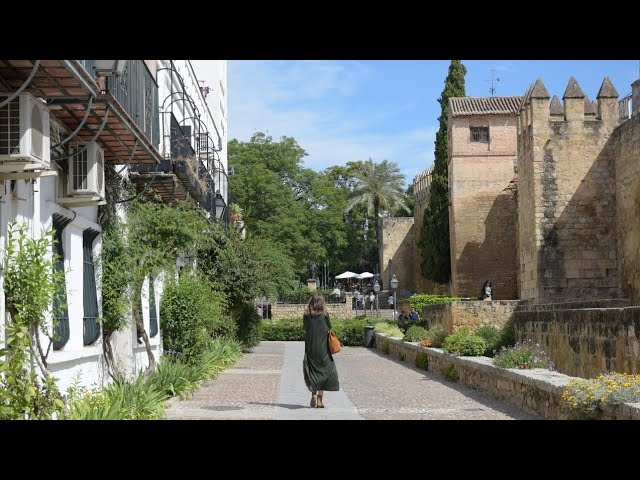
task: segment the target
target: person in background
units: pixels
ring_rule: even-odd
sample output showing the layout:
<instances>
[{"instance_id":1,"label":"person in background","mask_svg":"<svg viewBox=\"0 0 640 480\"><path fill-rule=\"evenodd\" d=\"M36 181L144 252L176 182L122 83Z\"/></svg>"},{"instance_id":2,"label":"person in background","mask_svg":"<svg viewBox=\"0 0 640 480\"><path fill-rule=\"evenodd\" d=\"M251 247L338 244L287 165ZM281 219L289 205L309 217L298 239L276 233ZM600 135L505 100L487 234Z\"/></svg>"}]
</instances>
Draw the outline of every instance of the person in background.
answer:
<instances>
[{"instance_id":1,"label":"person in background","mask_svg":"<svg viewBox=\"0 0 640 480\"><path fill-rule=\"evenodd\" d=\"M388 300L389 308L392 309L394 308L394 300L393 295L390 294L388 298Z\"/></svg>"},{"instance_id":2,"label":"person in background","mask_svg":"<svg viewBox=\"0 0 640 480\"><path fill-rule=\"evenodd\" d=\"M415 307L412 307L411 314L410 312L409 318L410 318L412 322L417 322L420 318L418 313Z\"/></svg>"},{"instance_id":3,"label":"person in background","mask_svg":"<svg viewBox=\"0 0 640 480\"><path fill-rule=\"evenodd\" d=\"M339 300L341 294L340 289L338 285L337 284L334 290L333 289L332 295L334 299Z\"/></svg>"},{"instance_id":4,"label":"person in background","mask_svg":"<svg viewBox=\"0 0 640 480\"><path fill-rule=\"evenodd\" d=\"M373 291L371 291L369 297L370 309L373 313L375 301L375 295Z\"/></svg>"},{"instance_id":5,"label":"person in background","mask_svg":"<svg viewBox=\"0 0 640 480\"><path fill-rule=\"evenodd\" d=\"M481 292L481 299L485 301L491 301L492 299L492 286L490 281L488 280L487 279L483 286Z\"/></svg>"}]
</instances>

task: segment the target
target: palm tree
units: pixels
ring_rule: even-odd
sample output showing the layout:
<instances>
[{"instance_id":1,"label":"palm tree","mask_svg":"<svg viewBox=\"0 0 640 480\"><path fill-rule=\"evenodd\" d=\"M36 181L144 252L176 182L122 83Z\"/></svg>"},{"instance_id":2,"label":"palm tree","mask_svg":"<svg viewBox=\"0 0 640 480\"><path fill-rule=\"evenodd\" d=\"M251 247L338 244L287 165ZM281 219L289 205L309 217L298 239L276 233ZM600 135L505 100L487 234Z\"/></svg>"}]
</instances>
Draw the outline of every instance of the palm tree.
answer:
<instances>
[{"instance_id":1,"label":"palm tree","mask_svg":"<svg viewBox=\"0 0 640 480\"><path fill-rule=\"evenodd\" d=\"M379 218L383 212L390 211L396 207L400 207L410 213L410 209L405 204L406 195L404 191L404 178L397 164L386 160L376 164L370 159L363 163L362 169L355 177L355 185L345 209L346 214L355 206L361 204L366 204L368 216L373 213L377 241L379 266L382 266L382 239L381 224Z\"/></svg>"}]
</instances>

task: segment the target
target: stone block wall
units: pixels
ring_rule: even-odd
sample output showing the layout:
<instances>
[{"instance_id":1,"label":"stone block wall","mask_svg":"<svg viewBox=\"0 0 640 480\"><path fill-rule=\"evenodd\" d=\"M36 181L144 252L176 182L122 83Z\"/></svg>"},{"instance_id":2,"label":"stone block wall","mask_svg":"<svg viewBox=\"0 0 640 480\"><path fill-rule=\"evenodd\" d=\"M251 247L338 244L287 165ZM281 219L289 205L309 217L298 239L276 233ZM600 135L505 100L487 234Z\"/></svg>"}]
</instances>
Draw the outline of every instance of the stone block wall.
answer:
<instances>
[{"instance_id":1,"label":"stone block wall","mask_svg":"<svg viewBox=\"0 0 640 480\"><path fill-rule=\"evenodd\" d=\"M563 98L564 104L562 114L550 114L549 95L539 78L527 98L519 116L518 157L518 217L519 225L518 242L520 298L540 303L595 298L614 298L618 296L616 200L615 160L610 149L604 148L618 122L617 93L606 79L598 95L597 114L592 112L592 104L572 77Z\"/></svg>"},{"instance_id":2,"label":"stone block wall","mask_svg":"<svg viewBox=\"0 0 640 480\"><path fill-rule=\"evenodd\" d=\"M450 291L449 284L439 284L422 276L421 265L421 251L419 245L418 246L424 218L424 214L429 200L430 188L430 177L432 166L420 174L419 174L414 183L414 194L415 198L414 211L414 267L414 290L420 293L424 293L442 295L449 295Z\"/></svg>"},{"instance_id":3,"label":"stone block wall","mask_svg":"<svg viewBox=\"0 0 640 480\"><path fill-rule=\"evenodd\" d=\"M272 321L278 321L284 319L293 319L297 318L301 319L308 304L279 304L272 301L271 306ZM347 296L347 303L327 304L327 308L330 319L350 319L355 317L355 312L352 308L352 302L350 296Z\"/></svg>"},{"instance_id":4,"label":"stone block wall","mask_svg":"<svg viewBox=\"0 0 640 480\"><path fill-rule=\"evenodd\" d=\"M394 273L399 281L399 289L410 291L415 288L415 258L414 221L413 217L390 217L382 220L382 229L383 243L381 268L382 272L382 279L385 290L390 288L390 279ZM391 260L391 272L389 269L389 260Z\"/></svg>"},{"instance_id":5,"label":"stone block wall","mask_svg":"<svg viewBox=\"0 0 640 480\"><path fill-rule=\"evenodd\" d=\"M592 378L609 371L624 373L640 373L640 307L614 308L558 308L562 305L538 306L542 308L525 307L515 313L514 324L518 340L531 339L540 344L549 355L560 372L585 378Z\"/></svg>"},{"instance_id":6,"label":"stone block wall","mask_svg":"<svg viewBox=\"0 0 640 480\"><path fill-rule=\"evenodd\" d=\"M640 161L640 115L635 115L617 128L610 141L611 147L614 151L616 179L616 199L618 231L618 255L619 283L621 294L631 300L633 304L640 305Z\"/></svg>"},{"instance_id":7,"label":"stone block wall","mask_svg":"<svg viewBox=\"0 0 640 480\"><path fill-rule=\"evenodd\" d=\"M459 301L423 306L422 318L426 318L429 325L442 324L449 333L455 332L465 325L469 326L472 331L484 325L492 325L499 328L513 321L515 312L517 308L523 302L515 300L516 301Z\"/></svg>"}]
</instances>

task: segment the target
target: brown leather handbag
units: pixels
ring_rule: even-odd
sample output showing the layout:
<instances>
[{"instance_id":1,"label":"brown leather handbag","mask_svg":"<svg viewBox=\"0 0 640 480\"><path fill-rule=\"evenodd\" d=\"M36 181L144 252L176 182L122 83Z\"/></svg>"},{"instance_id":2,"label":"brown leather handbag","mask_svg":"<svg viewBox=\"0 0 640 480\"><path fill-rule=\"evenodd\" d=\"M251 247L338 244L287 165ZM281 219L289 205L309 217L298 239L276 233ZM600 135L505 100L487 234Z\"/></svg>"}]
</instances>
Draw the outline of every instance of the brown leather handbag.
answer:
<instances>
[{"instance_id":1,"label":"brown leather handbag","mask_svg":"<svg viewBox=\"0 0 640 480\"><path fill-rule=\"evenodd\" d=\"M341 349L340 341L331 328L328 332L328 348L331 354L333 354L338 353Z\"/></svg>"}]
</instances>

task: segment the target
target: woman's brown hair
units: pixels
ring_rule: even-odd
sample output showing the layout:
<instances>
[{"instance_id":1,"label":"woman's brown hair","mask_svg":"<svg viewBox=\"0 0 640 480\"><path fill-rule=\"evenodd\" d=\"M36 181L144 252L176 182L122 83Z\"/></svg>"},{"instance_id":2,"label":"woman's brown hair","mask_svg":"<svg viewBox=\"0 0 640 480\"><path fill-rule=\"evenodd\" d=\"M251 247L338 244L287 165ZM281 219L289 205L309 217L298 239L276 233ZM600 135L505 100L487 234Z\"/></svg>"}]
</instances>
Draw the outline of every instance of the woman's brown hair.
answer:
<instances>
[{"instance_id":1,"label":"woman's brown hair","mask_svg":"<svg viewBox=\"0 0 640 480\"><path fill-rule=\"evenodd\" d=\"M306 316L307 315L313 316L318 315L322 313L327 314L326 304L323 295L317 294L313 294L309 301L308 305L304 312Z\"/></svg>"}]
</instances>

